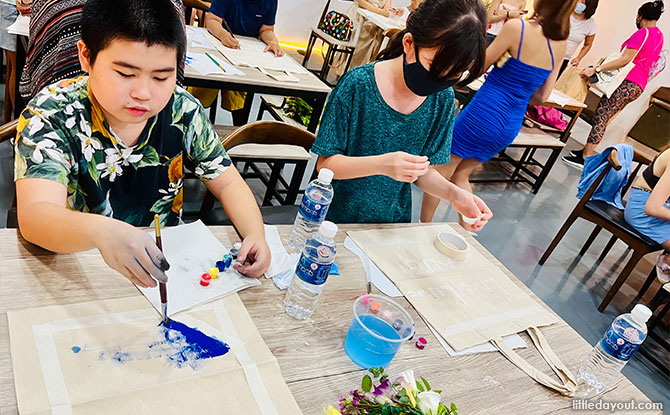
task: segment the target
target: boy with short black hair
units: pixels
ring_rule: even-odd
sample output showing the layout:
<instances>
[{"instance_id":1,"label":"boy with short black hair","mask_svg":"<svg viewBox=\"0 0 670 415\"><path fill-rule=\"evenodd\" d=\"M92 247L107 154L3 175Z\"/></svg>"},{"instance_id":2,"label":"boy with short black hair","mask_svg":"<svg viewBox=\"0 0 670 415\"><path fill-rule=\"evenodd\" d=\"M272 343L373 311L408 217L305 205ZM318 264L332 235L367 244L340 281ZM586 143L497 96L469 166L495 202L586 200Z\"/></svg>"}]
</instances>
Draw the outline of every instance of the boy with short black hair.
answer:
<instances>
[{"instance_id":1,"label":"boy with short black hair","mask_svg":"<svg viewBox=\"0 0 670 415\"><path fill-rule=\"evenodd\" d=\"M187 49L183 23L169 0L88 0L82 15L82 39L78 44L80 63L89 76L52 85L38 93L24 111L19 121L15 152L15 173L20 231L27 240L54 252L72 252L97 248L107 263L134 283L143 287L156 285L155 279L166 281L165 271L169 266L150 235L134 226L149 226L157 213L162 225L178 225L183 199L183 164L188 164L220 201L244 238L238 259L243 265L236 267L241 273L254 277L262 275L270 264L270 251L265 241L262 217L251 192L231 162L199 102L176 84L177 63Z\"/></svg>"}]
</instances>

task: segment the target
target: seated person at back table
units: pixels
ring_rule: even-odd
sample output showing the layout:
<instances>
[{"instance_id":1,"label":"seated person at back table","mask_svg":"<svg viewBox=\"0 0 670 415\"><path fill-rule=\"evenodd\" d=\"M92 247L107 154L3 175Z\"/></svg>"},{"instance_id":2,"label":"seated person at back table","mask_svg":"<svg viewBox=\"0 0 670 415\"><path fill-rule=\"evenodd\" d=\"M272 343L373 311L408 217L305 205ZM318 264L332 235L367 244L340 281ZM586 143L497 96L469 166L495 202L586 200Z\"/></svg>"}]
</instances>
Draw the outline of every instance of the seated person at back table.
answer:
<instances>
[{"instance_id":1,"label":"seated person at back table","mask_svg":"<svg viewBox=\"0 0 670 415\"><path fill-rule=\"evenodd\" d=\"M265 241L262 217L251 192L231 162L204 111L195 98L176 85L177 61L185 54L186 40L181 18L169 0L89 0L84 7L78 49L81 66L90 76L53 84L37 94L20 116L15 147L15 176L20 230L25 239L51 251L66 253L97 248L108 265L139 286L156 286L154 278L164 282L169 265L147 232L134 226L150 226L156 213L162 225L179 224L183 198L183 163L188 164L220 201L244 239L238 258L242 265L235 268L252 278L262 275L270 264L270 251Z\"/></svg>"},{"instance_id":2,"label":"seated person at back table","mask_svg":"<svg viewBox=\"0 0 670 415\"><path fill-rule=\"evenodd\" d=\"M625 210L625 218L628 223L640 232L664 247L666 251L670 249L670 145L656 157L656 158L643 172L641 176L635 179Z\"/></svg>"},{"instance_id":3,"label":"seated person at back table","mask_svg":"<svg viewBox=\"0 0 670 415\"><path fill-rule=\"evenodd\" d=\"M234 35L253 37L259 37L267 45L264 52L269 52L277 56L283 56L284 52L280 46L274 30L277 7L277 0L259 0L251 1L229 0L213 0L210 8L205 18L205 26L209 32L220 40L224 46L231 48L240 48L239 40L235 39ZM243 118L243 107L246 96L245 92L227 91L223 90L221 107L232 112L233 125L244 125L247 120ZM214 100L218 91L212 90L195 89L194 93L206 106ZM227 25L223 23L224 18Z\"/></svg>"}]
</instances>

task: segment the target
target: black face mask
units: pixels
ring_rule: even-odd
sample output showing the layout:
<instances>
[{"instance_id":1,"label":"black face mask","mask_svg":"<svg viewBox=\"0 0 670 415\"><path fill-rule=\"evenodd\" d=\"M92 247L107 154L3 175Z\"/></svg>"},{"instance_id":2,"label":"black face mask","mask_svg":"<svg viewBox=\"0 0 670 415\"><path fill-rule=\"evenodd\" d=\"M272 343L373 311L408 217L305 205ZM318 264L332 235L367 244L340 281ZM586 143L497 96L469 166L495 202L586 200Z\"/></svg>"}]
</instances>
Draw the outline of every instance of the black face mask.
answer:
<instances>
[{"instance_id":1,"label":"black face mask","mask_svg":"<svg viewBox=\"0 0 670 415\"><path fill-rule=\"evenodd\" d=\"M449 80L439 82L431 79L429 71L423 67L419 60L418 48L415 45L415 50L416 62L409 64L407 63L405 54L403 51L403 76L406 84L410 91L419 96L428 96L453 86L459 81L459 79Z\"/></svg>"}]
</instances>

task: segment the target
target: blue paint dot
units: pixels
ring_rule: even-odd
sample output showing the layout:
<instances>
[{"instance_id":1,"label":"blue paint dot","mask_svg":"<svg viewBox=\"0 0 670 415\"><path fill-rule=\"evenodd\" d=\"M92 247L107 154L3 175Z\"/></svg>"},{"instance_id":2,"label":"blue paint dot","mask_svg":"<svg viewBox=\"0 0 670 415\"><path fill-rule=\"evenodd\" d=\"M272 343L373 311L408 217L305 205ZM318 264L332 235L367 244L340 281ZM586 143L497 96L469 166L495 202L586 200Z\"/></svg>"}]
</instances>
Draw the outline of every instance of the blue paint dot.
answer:
<instances>
[{"instance_id":1,"label":"blue paint dot","mask_svg":"<svg viewBox=\"0 0 670 415\"><path fill-rule=\"evenodd\" d=\"M79 353L81 350L81 348L77 346L74 346L71 348L74 353Z\"/></svg>"}]
</instances>

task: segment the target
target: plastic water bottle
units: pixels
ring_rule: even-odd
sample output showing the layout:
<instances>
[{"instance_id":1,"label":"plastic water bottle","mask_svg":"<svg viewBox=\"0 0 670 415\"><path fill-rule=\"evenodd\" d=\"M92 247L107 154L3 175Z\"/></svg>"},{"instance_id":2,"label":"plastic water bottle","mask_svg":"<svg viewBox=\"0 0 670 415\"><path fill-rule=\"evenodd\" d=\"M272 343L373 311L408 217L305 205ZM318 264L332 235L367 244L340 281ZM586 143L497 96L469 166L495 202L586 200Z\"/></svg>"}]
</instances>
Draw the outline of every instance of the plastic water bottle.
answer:
<instances>
[{"instance_id":1,"label":"plastic water bottle","mask_svg":"<svg viewBox=\"0 0 670 415\"><path fill-rule=\"evenodd\" d=\"M579 376L576 394L577 398L587 398L597 395L611 385L613 381L643 342L647 336L647 330L646 323L653 313L646 306L637 304L630 313L620 315L615 319L602 338L592 351L587 361L583 363L579 369Z\"/></svg>"},{"instance_id":2,"label":"plastic water bottle","mask_svg":"<svg viewBox=\"0 0 670 415\"><path fill-rule=\"evenodd\" d=\"M658 258L656 266L658 280L664 284L670 282L670 251L664 251Z\"/></svg>"},{"instance_id":3,"label":"plastic water bottle","mask_svg":"<svg viewBox=\"0 0 670 415\"><path fill-rule=\"evenodd\" d=\"M301 320L309 318L313 313L336 255L336 247L334 239L338 226L329 221L324 221L320 226L318 233L307 240L297 266L295 274L292 280L283 303L284 309L289 316Z\"/></svg>"},{"instance_id":4,"label":"plastic water bottle","mask_svg":"<svg viewBox=\"0 0 670 415\"><path fill-rule=\"evenodd\" d=\"M319 171L318 178L310 182L305 192L290 236L288 242L290 252L301 252L306 241L309 237L316 233L320 225L324 220L333 197L333 189L331 183L333 176L333 171L324 168Z\"/></svg>"}]
</instances>

